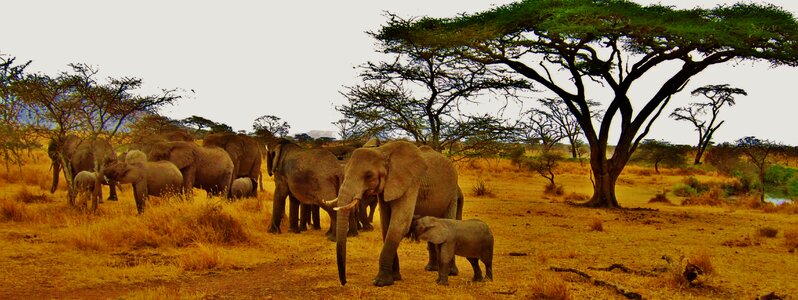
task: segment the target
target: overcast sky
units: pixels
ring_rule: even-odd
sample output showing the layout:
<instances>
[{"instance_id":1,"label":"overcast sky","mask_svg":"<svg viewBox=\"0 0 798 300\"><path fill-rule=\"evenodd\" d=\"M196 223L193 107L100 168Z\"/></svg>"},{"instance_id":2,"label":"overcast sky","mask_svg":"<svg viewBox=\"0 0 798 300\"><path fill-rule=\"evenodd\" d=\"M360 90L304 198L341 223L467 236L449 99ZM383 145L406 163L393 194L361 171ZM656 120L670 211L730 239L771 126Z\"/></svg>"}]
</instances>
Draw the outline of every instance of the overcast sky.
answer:
<instances>
[{"instance_id":1,"label":"overcast sky","mask_svg":"<svg viewBox=\"0 0 798 300\"><path fill-rule=\"evenodd\" d=\"M58 1L6 1L2 4L4 29L0 39L0 53L34 61L28 70L53 74L67 70L67 63L88 63L99 68L102 76L134 76L143 78L147 94L163 88L194 89L178 105L166 108L163 114L176 119L197 115L230 125L237 130L251 130L253 119L266 114L277 116L291 124L291 134L319 130L336 131L330 123L342 117L333 107L345 103L339 92L343 86L357 84L357 65L380 57L375 51L375 42L364 32L376 30L386 21L385 10L406 17L419 16L448 17L465 12L477 12L511 1L402 0L332 1ZM729 141L751 135L798 146L798 137L793 128L796 117L795 86L798 81L798 69L785 67L771 68L766 63L745 63L711 67L694 78L684 92L675 96L648 136L681 144L694 144L698 136L687 122L676 122L666 117L674 108L702 99L689 96L689 91L704 85L727 83L746 90L749 95L737 97L737 105L723 111L721 117L727 121L716 134L716 142ZM636 0L642 4L660 3L685 8L696 6L709 7L734 1ZM791 0L763 1L780 6L794 14L798 13L798 1ZM477 108L484 113L494 113L495 108L489 104ZM656 87L643 85L638 92L643 93ZM650 79L661 84L655 74Z\"/></svg>"}]
</instances>

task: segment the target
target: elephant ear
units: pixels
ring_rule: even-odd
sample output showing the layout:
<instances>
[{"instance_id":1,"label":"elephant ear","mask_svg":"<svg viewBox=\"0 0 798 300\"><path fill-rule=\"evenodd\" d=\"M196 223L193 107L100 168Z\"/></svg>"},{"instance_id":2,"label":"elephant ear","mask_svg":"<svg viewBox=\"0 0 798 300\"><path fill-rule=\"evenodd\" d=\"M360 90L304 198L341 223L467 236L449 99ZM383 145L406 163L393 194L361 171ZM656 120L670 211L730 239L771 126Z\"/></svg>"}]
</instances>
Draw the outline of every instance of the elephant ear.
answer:
<instances>
[{"instance_id":1,"label":"elephant ear","mask_svg":"<svg viewBox=\"0 0 798 300\"><path fill-rule=\"evenodd\" d=\"M378 148L376 148L386 156L388 173L385 177L383 192L384 201L391 201L402 197L407 191L411 187L418 184L419 178L427 171L427 166L421 155L421 153L417 147L411 143L407 142L392 142Z\"/></svg>"}]
</instances>

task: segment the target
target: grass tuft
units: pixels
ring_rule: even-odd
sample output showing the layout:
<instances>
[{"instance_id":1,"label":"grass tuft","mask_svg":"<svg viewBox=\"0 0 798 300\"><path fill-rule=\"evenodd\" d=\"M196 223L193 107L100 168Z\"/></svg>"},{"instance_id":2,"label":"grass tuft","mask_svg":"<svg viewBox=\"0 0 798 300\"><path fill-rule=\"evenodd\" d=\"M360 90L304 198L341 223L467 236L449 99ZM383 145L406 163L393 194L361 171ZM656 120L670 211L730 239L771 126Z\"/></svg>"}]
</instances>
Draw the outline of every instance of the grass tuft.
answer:
<instances>
[{"instance_id":1,"label":"grass tuft","mask_svg":"<svg viewBox=\"0 0 798 300\"><path fill-rule=\"evenodd\" d=\"M493 197L494 195L493 188L483 179L480 176L472 187L472 193L474 196L478 196Z\"/></svg>"},{"instance_id":2,"label":"grass tuft","mask_svg":"<svg viewBox=\"0 0 798 300\"><path fill-rule=\"evenodd\" d=\"M559 196L564 195L565 191L563 186L561 185L554 184L548 183L544 188L544 194L551 195Z\"/></svg>"},{"instance_id":3,"label":"grass tuft","mask_svg":"<svg viewBox=\"0 0 798 300\"><path fill-rule=\"evenodd\" d=\"M600 232L604 230L603 226L603 222L600 218L596 217L592 217L594 218L591 218L588 224L589 230L592 231L598 231Z\"/></svg>"},{"instance_id":4,"label":"grass tuft","mask_svg":"<svg viewBox=\"0 0 798 300\"><path fill-rule=\"evenodd\" d=\"M647 202L650 203L657 203L672 204L672 203L667 197L668 190L663 190L662 192L658 193Z\"/></svg>"},{"instance_id":5,"label":"grass tuft","mask_svg":"<svg viewBox=\"0 0 798 300\"><path fill-rule=\"evenodd\" d=\"M550 276L536 275L532 281L530 287L530 293L529 298L534 299L564 300L570 300L572 298L565 282L560 277Z\"/></svg>"},{"instance_id":6,"label":"grass tuft","mask_svg":"<svg viewBox=\"0 0 798 300\"><path fill-rule=\"evenodd\" d=\"M178 263L181 268L188 271L201 271L224 268L227 264L227 260L218 247L214 245L201 243L196 243L196 247L183 256L181 256Z\"/></svg>"},{"instance_id":7,"label":"grass tuft","mask_svg":"<svg viewBox=\"0 0 798 300\"><path fill-rule=\"evenodd\" d=\"M770 238L775 238L778 233L778 229L770 227L762 227L757 230L757 234L760 236Z\"/></svg>"},{"instance_id":8,"label":"grass tuft","mask_svg":"<svg viewBox=\"0 0 798 300\"><path fill-rule=\"evenodd\" d=\"M785 245L790 249L794 249L798 248L798 227L792 227L794 228L786 229L784 232L785 241Z\"/></svg>"},{"instance_id":9,"label":"grass tuft","mask_svg":"<svg viewBox=\"0 0 798 300\"><path fill-rule=\"evenodd\" d=\"M42 192L35 194L29 191L27 187L23 186L16 195L15 198L20 201L24 203L43 203L52 202L52 200L49 196Z\"/></svg>"}]
</instances>

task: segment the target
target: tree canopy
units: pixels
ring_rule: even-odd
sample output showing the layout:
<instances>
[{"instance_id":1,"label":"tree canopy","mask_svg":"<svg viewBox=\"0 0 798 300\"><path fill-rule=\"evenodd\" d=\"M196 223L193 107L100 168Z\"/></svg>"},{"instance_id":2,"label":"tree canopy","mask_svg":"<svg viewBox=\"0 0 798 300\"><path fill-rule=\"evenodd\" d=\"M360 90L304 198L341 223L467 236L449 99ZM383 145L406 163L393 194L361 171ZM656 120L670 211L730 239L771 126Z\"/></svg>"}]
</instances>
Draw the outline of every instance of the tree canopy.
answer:
<instances>
[{"instance_id":1,"label":"tree canopy","mask_svg":"<svg viewBox=\"0 0 798 300\"><path fill-rule=\"evenodd\" d=\"M798 24L790 13L772 5L743 3L706 9L680 9L659 5L643 6L627 0L529 0L493 8L484 12L444 18L392 19L378 32L379 39L390 45L420 45L452 49L462 59L489 65L502 65L531 80L562 99L579 123L590 146L592 171L596 180L593 196L587 206L616 207L615 182L634 151L673 94L681 91L690 79L710 66L736 60L750 60L765 61L775 65L798 66ZM632 99L628 92L643 75L661 65L674 63L680 66L662 79L659 87L643 99ZM604 103L606 108L595 127L591 119L592 113L588 103L587 86L594 83L612 93L611 99L594 99ZM606 151L611 128L620 129L614 152ZM636 110L632 100L640 100L643 104ZM620 118L617 128L612 122Z\"/></svg>"}]
</instances>

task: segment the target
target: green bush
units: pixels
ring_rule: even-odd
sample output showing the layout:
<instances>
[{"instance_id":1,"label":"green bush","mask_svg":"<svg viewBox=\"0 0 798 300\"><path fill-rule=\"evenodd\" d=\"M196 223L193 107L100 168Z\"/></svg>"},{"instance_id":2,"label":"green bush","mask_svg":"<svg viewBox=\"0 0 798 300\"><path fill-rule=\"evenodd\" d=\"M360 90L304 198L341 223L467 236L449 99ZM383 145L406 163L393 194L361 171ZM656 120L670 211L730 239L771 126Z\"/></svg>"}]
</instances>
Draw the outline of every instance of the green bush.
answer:
<instances>
[{"instance_id":1,"label":"green bush","mask_svg":"<svg viewBox=\"0 0 798 300\"><path fill-rule=\"evenodd\" d=\"M698 194L698 191L694 188L689 185L682 183L680 183L675 185L672 189L672 193L677 196L684 197L689 197L694 196Z\"/></svg>"}]
</instances>

